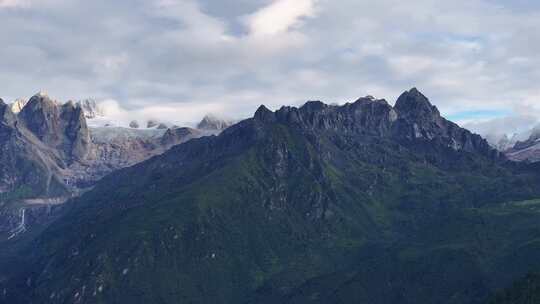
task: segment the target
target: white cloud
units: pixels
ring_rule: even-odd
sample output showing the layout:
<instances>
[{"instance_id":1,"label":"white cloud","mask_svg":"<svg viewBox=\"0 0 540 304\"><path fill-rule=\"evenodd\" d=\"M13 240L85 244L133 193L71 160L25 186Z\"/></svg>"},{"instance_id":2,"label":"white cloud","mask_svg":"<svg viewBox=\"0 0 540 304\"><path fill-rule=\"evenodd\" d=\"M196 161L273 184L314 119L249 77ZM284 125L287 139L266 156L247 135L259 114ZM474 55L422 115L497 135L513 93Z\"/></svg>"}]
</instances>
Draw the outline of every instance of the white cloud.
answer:
<instances>
[{"instance_id":1,"label":"white cloud","mask_svg":"<svg viewBox=\"0 0 540 304\"><path fill-rule=\"evenodd\" d=\"M128 126L131 121L145 122L151 120L155 120L166 123L175 124L183 126L188 125L195 126L197 118L202 117L208 113L219 113L223 111L222 105L213 103L204 104L198 103L170 104L150 105L134 109L129 109L123 108L120 102L116 100L108 99L99 102L99 106L105 115L107 122L117 126Z\"/></svg>"},{"instance_id":2,"label":"white cloud","mask_svg":"<svg viewBox=\"0 0 540 304\"><path fill-rule=\"evenodd\" d=\"M285 32L297 25L306 17L313 17L315 13L315 0L277 0L269 5L246 17L246 24L248 27L251 34L256 36L263 35L271 35Z\"/></svg>"},{"instance_id":3,"label":"white cloud","mask_svg":"<svg viewBox=\"0 0 540 304\"><path fill-rule=\"evenodd\" d=\"M403 90L416 85L445 113L499 109L517 112L517 108L529 107L529 113L540 116L540 93L536 87L540 75L540 22L540 6L521 3L518 10L511 1L496 5L492 0L459 0L448 2L433 0L398 1L394 0L369 1L365 0L226 0L218 2L209 0L54 0L26 1L0 0L1 8L27 5L31 14L15 9L0 9L0 44L1 96L6 100L29 95L42 88L62 100L83 98L93 96L99 99L115 99L131 113L140 111L184 119L189 115L197 116L206 110L220 112L233 117L248 117L262 103L274 108L284 104L299 104L309 99L343 103L368 94L394 101Z\"/></svg>"},{"instance_id":4,"label":"white cloud","mask_svg":"<svg viewBox=\"0 0 540 304\"><path fill-rule=\"evenodd\" d=\"M29 0L0 0L0 8L8 8L25 7L29 6L30 3Z\"/></svg>"}]
</instances>

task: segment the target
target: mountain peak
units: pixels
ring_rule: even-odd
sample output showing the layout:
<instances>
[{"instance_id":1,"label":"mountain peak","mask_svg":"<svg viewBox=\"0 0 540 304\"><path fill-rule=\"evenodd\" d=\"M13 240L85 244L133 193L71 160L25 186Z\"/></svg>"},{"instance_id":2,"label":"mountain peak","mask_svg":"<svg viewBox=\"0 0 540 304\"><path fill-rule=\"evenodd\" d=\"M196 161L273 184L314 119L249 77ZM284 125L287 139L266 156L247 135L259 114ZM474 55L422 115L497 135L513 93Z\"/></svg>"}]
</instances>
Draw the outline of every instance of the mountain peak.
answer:
<instances>
[{"instance_id":1,"label":"mountain peak","mask_svg":"<svg viewBox=\"0 0 540 304\"><path fill-rule=\"evenodd\" d=\"M89 133L81 106L70 101L62 105L50 98L45 93L41 92L32 97L24 107L18 116L27 129L37 137L41 141L50 147L57 148L64 152L66 157L76 159L82 159L86 154L90 139Z\"/></svg>"},{"instance_id":2,"label":"mountain peak","mask_svg":"<svg viewBox=\"0 0 540 304\"><path fill-rule=\"evenodd\" d=\"M34 99L45 100L50 101L56 104L58 103L52 99L49 95L48 92L44 91L45 90L40 90L40 91L33 95L30 99Z\"/></svg>"},{"instance_id":3,"label":"mountain peak","mask_svg":"<svg viewBox=\"0 0 540 304\"><path fill-rule=\"evenodd\" d=\"M232 125L231 121L226 120L217 116L213 114L210 113L205 115L203 119L198 123L197 128L197 129L213 131L221 131L227 128L231 125Z\"/></svg>"},{"instance_id":4,"label":"mountain peak","mask_svg":"<svg viewBox=\"0 0 540 304\"><path fill-rule=\"evenodd\" d=\"M35 96L46 97L48 97L48 93L46 91L42 90L39 91L39 92L35 94Z\"/></svg>"},{"instance_id":5,"label":"mountain peak","mask_svg":"<svg viewBox=\"0 0 540 304\"><path fill-rule=\"evenodd\" d=\"M301 108L309 111L312 110L321 110L327 107L327 105L326 104L322 102L317 100L312 100L314 101L307 101Z\"/></svg>"},{"instance_id":6,"label":"mountain peak","mask_svg":"<svg viewBox=\"0 0 540 304\"><path fill-rule=\"evenodd\" d=\"M58 105L58 103L50 98L46 93L40 91L40 92L36 94L29 99L27 103L21 111L22 112L23 112L28 108L35 108L36 106L40 107L40 106L44 105L47 107L54 107Z\"/></svg>"},{"instance_id":7,"label":"mountain peak","mask_svg":"<svg viewBox=\"0 0 540 304\"><path fill-rule=\"evenodd\" d=\"M438 109L430 103L429 99L424 95L416 88L413 88L408 91L403 92L396 102L395 107L394 107L402 117L411 118L417 118L429 116L434 117L440 116Z\"/></svg>"},{"instance_id":8,"label":"mountain peak","mask_svg":"<svg viewBox=\"0 0 540 304\"><path fill-rule=\"evenodd\" d=\"M254 115L254 119L260 121L266 122L270 122L275 120L275 113L269 110L266 106L262 105L261 105L256 111Z\"/></svg>"}]
</instances>

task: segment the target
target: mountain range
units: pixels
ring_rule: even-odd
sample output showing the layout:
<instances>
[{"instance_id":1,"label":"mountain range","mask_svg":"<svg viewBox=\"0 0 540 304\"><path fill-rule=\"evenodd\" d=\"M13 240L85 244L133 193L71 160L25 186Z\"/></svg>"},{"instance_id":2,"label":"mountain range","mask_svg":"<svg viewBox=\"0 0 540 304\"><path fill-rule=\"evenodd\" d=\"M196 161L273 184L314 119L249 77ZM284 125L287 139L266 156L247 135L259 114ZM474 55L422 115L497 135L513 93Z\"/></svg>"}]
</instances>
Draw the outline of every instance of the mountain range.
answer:
<instances>
[{"instance_id":1,"label":"mountain range","mask_svg":"<svg viewBox=\"0 0 540 304\"><path fill-rule=\"evenodd\" d=\"M21 220L20 212L24 207L28 219L26 225L31 225L36 222L42 222L42 218L51 205L57 205L90 188L104 176L118 169L130 166L162 153L173 146L193 138L205 135L217 134L227 127L227 123L216 118L213 120L221 123L213 128L196 129L187 127L168 126L163 128L157 125L152 128L133 128L103 124L104 121L109 121L104 112L94 100L89 99L77 102L60 103L50 98L46 93L41 92L26 101L21 99L9 105L0 100L0 238L12 236L11 230L17 229Z\"/></svg>"},{"instance_id":2,"label":"mountain range","mask_svg":"<svg viewBox=\"0 0 540 304\"><path fill-rule=\"evenodd\" d=\"M300 107L284 107L274 112L261 105L251 119L243 120L213 136L193 135L189 129L169 129L161 138L173 147L132 166L116 169L64 204L50 222L5 241L13 249L0 252L0 300L12 303L485 303L501 289L528 273L539 270L540 238L540 173L537 163L513 162L481 137L442 117L436 107L416 88L403 93L392 107L387 101L366 97L337 107L313 100ZM11 155L26 153L21 162L41 164L33 155L59 158L68 168L93 154L92 149L82 149L96 142L84 132L81 106L59 105L45 113L58 113L61 123L49 126L37 118L27 122L24 115L15 115L4 105L0 110L2 120L0 136ZM54 180L45 193L64 192L66 182ZM41 184L23 175L5 175L7 181ZM2 172L10 172L9 159L2 159ZM62 136L52 136L48 129L61 130ZM194 137L177 145L177 138Z\"/></svg>"},{"instance_id":3,"label":"mountain range","mask_svg":"<svg viewBox=\"0 0 540 304\"><path fill-rule=\"evenodd\" d=\"M514 146L506 150L506 154L508 158L517 161L523 161L536 162L540 161L540 127L535 127L531 132L530 136L525 140L521 141L517 141Z\"/></svg>"},{"instance_id":4,"label":"mountain range","mask_svg":"<svg viewBox=\"0 0 540 304\"><path fill-rule=\"evenodd\" d=\"M492 146L505 154L510 159L515 161L536 162L540 161L540 145L537 144L540 137L540 126L537 126L527 131L510 135L494 136L487 136L486 138Z\"/></svg>"}]
</instances>

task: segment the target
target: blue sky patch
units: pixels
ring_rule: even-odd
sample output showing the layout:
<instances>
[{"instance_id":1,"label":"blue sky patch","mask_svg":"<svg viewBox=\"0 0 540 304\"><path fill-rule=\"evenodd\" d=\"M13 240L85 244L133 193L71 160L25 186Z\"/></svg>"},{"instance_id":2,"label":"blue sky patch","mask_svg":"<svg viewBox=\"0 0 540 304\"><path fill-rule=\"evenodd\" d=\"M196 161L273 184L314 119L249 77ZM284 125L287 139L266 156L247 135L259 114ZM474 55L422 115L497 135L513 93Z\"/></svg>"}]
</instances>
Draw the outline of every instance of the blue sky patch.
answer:
<instances>
[{"instance_id":1,"label":"blue sky patch","mask_svg":"<svg viewBox=\"0 0 540 304\"><path fill-rule=\"evenodd\" d=\"M457 121L462 120L485 119L490 119L502 117L507 116L511 114L511 110L506 110L500 109L502 110L484 110L464 111L455 113L448 115L448 119Z\"/></svg>"}]
</instances>

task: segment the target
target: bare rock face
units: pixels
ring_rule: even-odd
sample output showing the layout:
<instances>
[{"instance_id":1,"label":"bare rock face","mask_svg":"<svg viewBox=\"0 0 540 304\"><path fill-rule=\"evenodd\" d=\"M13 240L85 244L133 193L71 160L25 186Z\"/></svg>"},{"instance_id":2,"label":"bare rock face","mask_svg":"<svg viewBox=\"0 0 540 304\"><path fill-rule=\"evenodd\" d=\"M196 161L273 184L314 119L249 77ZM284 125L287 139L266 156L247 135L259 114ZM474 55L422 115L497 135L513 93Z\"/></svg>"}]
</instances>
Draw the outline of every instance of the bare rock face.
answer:
<instances>
[{"instance_id":1,"label":"bare rock face","mask_svg":"<svg viewBox=\"0 0 540 304\"><path fill-rule=\"evenodd\" d=\"M74 105L71 101L62 106L61 115L61 120L64 130L63 139L63 149L66 154L70 156L72 160L84 160L87 154L89 147L91 144L89 130L84 116L84 112L80 105Z\"/></svg>"},{"instance_id":2,"label":"bare rock face","mask_svg":"<svg viewBox=\"0 0 540 304\"><path fill-rule=\"evenodd\" d=\"M61 109L57 102L53 101L47 95L40 93L32 97L27 104L18 115L20 120L28 130L34 134L39 140L52 147L55 147L61 144L61 136L62 138L60 115Z\"/></svg>"},{"instance_id":3,"label":"bare rock face","mask_svg":"<svg viewBox=\"0 0 540 304\"><path fill-rule=\"evenodd\" d=\"M155 129L139 129L115 127L99 128L91 129L91 139L92 143L91 148L84 162L77 162L69 167L71 184L77 185L80 187L86 187L93 184L104 176L116 170L134 165L155 156L163 153L170 148L175 145L183 143L191 139L201 137L207 134L203 132L195 129L187 128Z\"/></svg>"},{"instance_id":4,"label":"bare rock face","mask_svg":"<svg viewBox=\"0 0 540 304\"><path fill-rule=\"evenodd\" d=\"M19 197L45 195L46 196L62 195L69 191L63 182L61 176L61 167L65 165L55 152L44 144L30 132L24 128L17 118L6 104L0 101L0 201Z\"/></svg>"},{"instance_id":5,"label":"bare rock face","mask_svg":"<svg viewBox=\"0 0 540 304\"><path fill-rule=\"evenodd\" d=\"M76 160L83 160L88 151L90 143L90 136L84 115L84 111L79 104L75 104L71 101L63 105L59 105L56 101L51 100L47 95L39 94L32 97L23 109L18 116L28 130L34 134L38 139L50 147L61 151L65 160L70 163Z\"/></svg>"},{"instance_id":6,"label":"bare rock face","mask_svg":"<svg viewBox=\"0 0 540 304\"><path fill-rule=\"evenodd\" d=\"M129 127L131 128L138 129L140 126L138 122L134 120L130 122Z\"/></svg>"},{"instance_id":7,"label":"bare rock face","mask_svg":"<svg viewBox=\"0 0 540 304\"><path fill-rule=\"evenodd\" d=\"M80 188L85 188L92 185L104 176L116 170L134 165L164 151L159 144L159 140L163 133L156 130L144 130L116 127L105 127L99 128L91 129L91 148L84 161L73 163L69 168L69 177L70 183L76 185Z\"/></svg>"}]
</instances>

